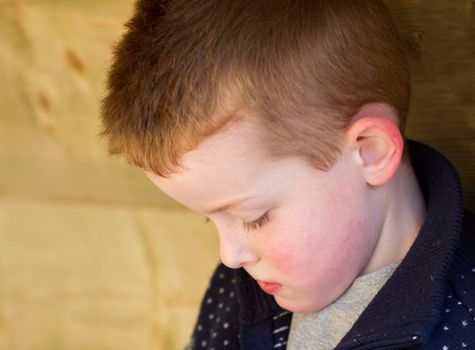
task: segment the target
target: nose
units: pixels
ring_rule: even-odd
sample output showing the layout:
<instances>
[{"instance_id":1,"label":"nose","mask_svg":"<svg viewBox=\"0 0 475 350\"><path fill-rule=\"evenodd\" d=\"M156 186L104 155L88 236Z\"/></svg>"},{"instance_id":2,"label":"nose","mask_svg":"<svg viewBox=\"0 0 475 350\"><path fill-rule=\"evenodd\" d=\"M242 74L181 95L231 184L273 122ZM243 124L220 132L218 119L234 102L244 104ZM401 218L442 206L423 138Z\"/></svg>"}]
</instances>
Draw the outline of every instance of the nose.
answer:
<instances>
[{"instance_id":1,"label":"nose","mask_svg":"<svg viewBox=\"0 0 475 350\"><path fill-rule=\"evenodd\" d=\"M238 236L243 234L243 232L232 233L228 232L219 232L220 248L220 257L223 264L228 267L234 269L238 268L243 267L254 262L258 260L258 257L245 237Z\"/></svg>"}]
</instances>

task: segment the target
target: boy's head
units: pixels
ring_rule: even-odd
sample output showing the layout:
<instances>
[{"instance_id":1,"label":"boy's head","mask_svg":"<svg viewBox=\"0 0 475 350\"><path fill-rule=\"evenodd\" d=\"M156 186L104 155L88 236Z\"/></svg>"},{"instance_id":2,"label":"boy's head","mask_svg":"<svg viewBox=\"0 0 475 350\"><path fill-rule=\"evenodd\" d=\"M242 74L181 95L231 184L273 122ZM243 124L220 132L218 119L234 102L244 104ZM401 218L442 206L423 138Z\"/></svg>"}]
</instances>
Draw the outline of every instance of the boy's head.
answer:
<instances>
[{"instance_id":1,"label":"boy's head","mask_svg":"<svg viewBox=\"0 0 475 350\"><path fill-rule=\"evenodd\" d=\"M381 118L372 119L369 115L387 113L385 105L366 105L363 117L354 124L346 135L340 155L328 171L318 170L301 157L289 157L276 161L271 160L261 149L261 126L251 120L207 138L195 149L181 157L182 170L166 178L147 171L153 183L165 193L193 211L209 217L215 223L219 236L221 261L230 268L244 268L283 308L293 311L307 312L321 309L340 296L357 276L400 260L405 253L405 248L391 229L404 231L407 227L387 227L391 220L386 220L385 214L389 209L399 212L392 202L388 191L373 191L367 184L377 187L393 177L402 152L402 140L393 123ZM356 141L359 137L366 140Z\"/></svg>"},{"instance_id":2,"label":"boy's head","mask_svg":"<svg viewBox=\"0 0 475 350\"><path fill-rule=\"evenodd\" d=\"M124 155L130 162L162 176L178 171L180 157L197 146L203 139L222 130L225 125L240 122L239 109L246 108L260 121L263 152L276 159L296 155L305 157L317 169L328 170L338 156L343 133L361 106L371 102L383 102L393 107L399 128L403 131L408 108L410 89L409 74L397 32L382 2L377 0L192 0L139 0L134 15L127 25L128 31L116 48L114 61L108 80L109 93L103 101L104 134L109 137L109 149L111 153Z\"/></svg>"},{"instance_id":3,"label":"boy's head","mask_svg":"<svg viewBox=\"0 0 475 350\"><path fill-rule=\"evenodd\" d=\"M395 239L393 233L402 227L393 227L385 213L400 214L389 191L376 191L396 176L403 151L402 133L408 108L409 75L397 33L382 3L370 0L244 1L171 1L139 1L135 15L128 25L129 30L117 47L116 58L109 77L109 93L103 102L104 134L109 136L110 152L123 154L133 163L145 169L149 177L159 188L184 205L211 218L218 228L222 261L230 268L243 267L283 307L293 311L311 311L320 309L335 300L357 276L400 259L407 250L407 237Z\"/></svg>"}]
</instances>

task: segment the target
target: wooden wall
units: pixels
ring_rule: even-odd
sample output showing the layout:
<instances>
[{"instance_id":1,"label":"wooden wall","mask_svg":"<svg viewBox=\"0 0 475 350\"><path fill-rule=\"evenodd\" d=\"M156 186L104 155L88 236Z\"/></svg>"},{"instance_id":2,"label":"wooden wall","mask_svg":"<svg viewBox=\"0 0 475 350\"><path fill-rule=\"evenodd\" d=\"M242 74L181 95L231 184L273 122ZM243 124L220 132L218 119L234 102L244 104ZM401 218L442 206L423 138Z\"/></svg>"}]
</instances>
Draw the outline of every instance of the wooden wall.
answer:
<instances>
[{"instance_id":1,"label":"wooden wall","mask_svg":"<svg viewBox=\"0 0 475 350\"><path fill-rule=\"evenodd\" d=\"M105 73L111 58L111 46L124 30L122 24L131 13L132 1L0 1L0 299L0 350L118 350L181 349L187 340L197 314L197 307L211 271L218 260L216 237L211 224L205 224L204 219L183 209L156 190L142 172L106 155L104 142L98 140L98 103L104 92Z\"/></svg>"},{"instance_id":2,"label":"wooden wall","mask_svg":"<svg viewBox=\"0 0 475 350\"><path fill-rule=\"evenodd\" d=\"M48 0L0 0L0 350L123 350L180 349L186 343L195 319L199 302L208 278L218 259L218 246L214 230L203 218L184 209L154 188L140 171L106 155L104 143L97 138L99 100L103 96L105 75L111 56L111 44L121 36L124 21L131 15L132 0ZM466 204L475 211L475 102L474 98L475 6L473 1L395 0L388 2L411 53L414 73L414 97L408 129L408 136L432 145L446 154L460 171L466 191Z\"/></svg>"}]
</instances>

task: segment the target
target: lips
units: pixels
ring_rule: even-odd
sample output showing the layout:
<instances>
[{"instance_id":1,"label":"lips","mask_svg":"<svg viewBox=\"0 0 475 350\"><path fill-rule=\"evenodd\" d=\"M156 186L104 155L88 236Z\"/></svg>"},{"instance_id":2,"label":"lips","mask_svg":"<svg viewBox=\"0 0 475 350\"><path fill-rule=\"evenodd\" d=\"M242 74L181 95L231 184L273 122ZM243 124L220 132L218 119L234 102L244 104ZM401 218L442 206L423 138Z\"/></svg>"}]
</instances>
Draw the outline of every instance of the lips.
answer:
<instances>
[{"instance_id":1,"label":"lips","mask_svg":"<svg viewBox=\"0 0 475 350\"><path fill-rule=\"evenodd\" d=\"M267 282L257 280L257 282L261 289L268 294L272 295L278 292L278 291L281 287L281 284L277 283Z\"/></svg>"}]
</instances>

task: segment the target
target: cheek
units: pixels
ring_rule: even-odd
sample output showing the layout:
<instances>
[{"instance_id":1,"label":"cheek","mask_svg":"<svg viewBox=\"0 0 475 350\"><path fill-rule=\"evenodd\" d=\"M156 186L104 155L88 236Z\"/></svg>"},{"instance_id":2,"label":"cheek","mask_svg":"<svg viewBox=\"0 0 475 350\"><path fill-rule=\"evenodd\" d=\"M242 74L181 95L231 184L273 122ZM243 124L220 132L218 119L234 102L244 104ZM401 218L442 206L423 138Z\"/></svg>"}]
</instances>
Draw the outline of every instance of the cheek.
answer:
<instances>
[{"instance_id":1,"label":"cheek","mask_svg":"<svg viewBox=\"0 0 475 350\"><path fill-rule=\"evenodd\" d=\"M295 275L297 273L300 266L300 260L302 253L298 246L290 245L289 242L283 242L281 243L277 242L273 243L269 245L267 253L267 260L270 265L281 274L289 276Z\"/></svg>"},{"instance_id":2,"label":"cheek","mask_svg":"<svg viewBox=\"0 0 475 350\"><path fill-rule=\"evenodd\" d=\"M337 226L338 231L335 232L336 237L331 248L336 259L340 264L344 263L348 265L356 263L360 255L364 254L365 247L368 242L369 237L366 237L366 229L363 221L359 219L350 219Z\"/></svg>"},{"instance_id":3,"label":"cheek","mask_svg":"<svg viewBox=\"0 0 475 350\"><path fill-rule=\"evenodd\" d=\"M319 258L324 243L317 232L316 232L302 225L298 227L289 228L286 232L282 232L279 236L272 240L266 241L265 256L267 262L273 269L278 271L279 275L284 275L293 278L303 278L311 272Z\"/></svg>"},{"instance_id":4,"label":"cheek","mask_svg":"<svg viewBox=\"0 0 475 350\"><path fill-rule=\"evenodd\" d=\"M298 196L298 200L291 204L284 212L275 214L280 219L271 230L269 239L261 243L262 252L266 259L268 264L279 273L293 279L307 280L316 274L328 278L342 270L345 263L350 264L358 262L359 249L364 248L364 225L363 208L364 198L351 183L341 182L332 186L328 185L325 191L320 191L313 193L303 192ZM349 269L354 270L355 266Z\"/></svg>"},{"instance_id":5,"label":"cheek","mask_svg":"<svg viewBox=\"0 0 475 350\"><path fill-rule=\"evenodd\" d=\"M317 212L322 212L313 208L305 217L305 220L285 226L281 224L283 230L271 240L264 243L266 261L281 275L297 280L306 281L318 277L329 281L342 274L355 272L361 264L361 255L364 255L366 229L363 221L359 216L357 210L348 203L346 206L335 200L335 207L327 206L326 217L317 217Z\"/></svg>"}]
</instances>

